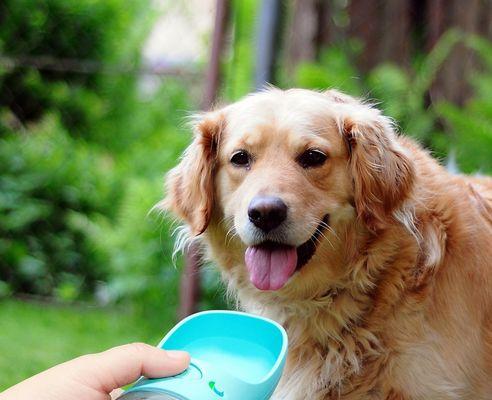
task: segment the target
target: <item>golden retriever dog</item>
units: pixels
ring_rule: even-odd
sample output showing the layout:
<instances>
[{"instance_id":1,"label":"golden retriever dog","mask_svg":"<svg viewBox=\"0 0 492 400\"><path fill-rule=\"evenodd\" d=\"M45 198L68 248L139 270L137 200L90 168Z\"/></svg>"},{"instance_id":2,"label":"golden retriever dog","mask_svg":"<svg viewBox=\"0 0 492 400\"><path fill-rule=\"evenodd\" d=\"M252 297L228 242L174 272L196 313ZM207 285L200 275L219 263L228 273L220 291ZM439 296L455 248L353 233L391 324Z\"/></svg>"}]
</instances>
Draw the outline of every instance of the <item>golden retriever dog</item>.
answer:
<instances>
[{"instance_id":1,"label":"golden retriever dog","mask_svg":"<svg viewBox=\"0 0 492 400\"><path fill-rule=\"evenodd\" d=\"M241 309L274 319L284 326L289 335L289 353L285 372L273 398L286 400L351 399L417 400L458 399L492 399L492 179L451 175L413 140L396 134L392 122L373 106L334 90L319 92L299 89L283 90L272 88L197 117L193 140L180 162L166 177L167 196L160 205L185 222L189 236L203 242L207 256L219 266L229 291L235 294Z\"/></svg>"}]
</instances>

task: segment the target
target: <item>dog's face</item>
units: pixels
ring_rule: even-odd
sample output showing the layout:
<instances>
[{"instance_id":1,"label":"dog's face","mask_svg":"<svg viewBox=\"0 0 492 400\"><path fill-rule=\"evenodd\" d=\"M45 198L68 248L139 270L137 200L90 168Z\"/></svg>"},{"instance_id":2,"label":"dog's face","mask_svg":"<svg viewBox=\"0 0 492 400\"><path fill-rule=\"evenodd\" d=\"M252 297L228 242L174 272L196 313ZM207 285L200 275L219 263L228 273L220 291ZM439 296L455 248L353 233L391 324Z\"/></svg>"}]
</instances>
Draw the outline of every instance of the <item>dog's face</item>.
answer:
<instances>
[{"instance_id":1,"label":"dog's face","mask_svg":"<svg viewBox=\"0 0 492 400\"><path fill-rule=\"evenodd\" d=\"M318 93L305 90L270 91L250 96L237 103L206 115L198 122L195 139L188 149L181 163L169 174L167 206L187 222L195 235L203 233L210 224L222 227L220 231L233 236L230 240L239 241L244 261L236 265L256 288L262 290L279 290L295 281L304 287L314 286L321 282L316 272L322 255L325 259L334 248L333 240L341 241L335 230L359 220L369 230L379 230L382 224L391 222L393 212L404 199L411 184L411 164L398 147L389 123L378 111L337 92ZM225 252L229 240L225 236L223 242Z\"/></svg>"},{"instance_id":2,"label":"dog's face","mask_svg":"<svg viewBox=\"0 0 492 400\"><path fill-rule=\"evenodd\" d=\"M218 155L218 165L215 182L217 201L222 213L247 248L245 255L246 266L252 283L260 290L276 290L282 288L295 271L303 267L313 256L319 243L323 241L330 223L343 214L350 214L353 193L350 176L347 166L347 150L334 120L324 113L325 99L321 96L311 98L309 102L304 102L302 96L280 96L276 99L266 97L252 97L228 110L221 148Z\"/></svg>"}]
</instances>

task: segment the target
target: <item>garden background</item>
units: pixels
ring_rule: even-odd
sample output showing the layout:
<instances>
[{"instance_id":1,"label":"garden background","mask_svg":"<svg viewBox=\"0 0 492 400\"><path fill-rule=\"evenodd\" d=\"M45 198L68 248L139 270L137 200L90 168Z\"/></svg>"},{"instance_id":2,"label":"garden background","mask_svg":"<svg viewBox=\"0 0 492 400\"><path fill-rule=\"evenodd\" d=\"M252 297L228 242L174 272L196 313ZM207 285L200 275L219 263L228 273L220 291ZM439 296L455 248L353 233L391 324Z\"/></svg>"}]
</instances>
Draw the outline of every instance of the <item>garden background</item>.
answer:
<instances>
[{"instance_id":1,"label":"garden background","mask_svg":"<svg viewBox=\"0 0 492 400\"><path fill-rule=\"evenodd\" d=\"M176 322L182 260L172 261L173 220L150 211L162 196L162 177L175 162L191 138L185 121L190 114L213 101L223 103L237 99L268 81L280 87L335 88L372 100L397 121L401 131L417 139L454 172L492 173L492 14L492 0L385 0L0 0L0 390L65 359L131 341L155 342ZM200 294L195 308L227 307L219 277L212 265L200 268Z\"/></svg>"}]
</instances>

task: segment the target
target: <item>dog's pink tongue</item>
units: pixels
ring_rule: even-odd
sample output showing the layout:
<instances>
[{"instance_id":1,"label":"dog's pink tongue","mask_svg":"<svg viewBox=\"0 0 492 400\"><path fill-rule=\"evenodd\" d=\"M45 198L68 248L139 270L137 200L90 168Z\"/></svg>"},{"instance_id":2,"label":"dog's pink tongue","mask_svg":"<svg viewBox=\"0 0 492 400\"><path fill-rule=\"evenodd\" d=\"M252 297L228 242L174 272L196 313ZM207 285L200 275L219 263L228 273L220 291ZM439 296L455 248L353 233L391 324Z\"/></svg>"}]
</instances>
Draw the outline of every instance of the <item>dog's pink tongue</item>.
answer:
<instances>
[{"instance_id":1,"label":"dog's pink tongue","mask_svg":"<svg viewBox=\"0 0 492 400\"><path fill-rule=\"evenodd\" d=\"M277 290L283 287L287 281L295 272L297 263L297 252L295 247L285 246L272 248L260 246L247 247L245 254L245 262L249 272L250 280L259 290Z\"/></svg>"}]
</instances>

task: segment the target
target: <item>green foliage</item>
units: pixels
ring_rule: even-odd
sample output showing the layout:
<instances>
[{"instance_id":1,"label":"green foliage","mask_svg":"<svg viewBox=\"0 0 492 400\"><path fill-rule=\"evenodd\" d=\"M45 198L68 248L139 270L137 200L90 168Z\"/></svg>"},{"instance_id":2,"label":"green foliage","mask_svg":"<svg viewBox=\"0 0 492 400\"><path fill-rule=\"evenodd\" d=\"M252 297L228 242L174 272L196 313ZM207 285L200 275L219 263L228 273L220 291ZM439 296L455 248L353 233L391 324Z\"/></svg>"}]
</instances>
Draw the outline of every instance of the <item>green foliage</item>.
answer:
<instances>
[{"instance_id":1,"label":"green foliage","mask_svg":"<svg viewBox=\"0 0 492 400\"><path fill-rule=\"evenodd\" d=\"M234 34L233 49L231 58L227 64L225 70L227 77L227 81L224 90L224 94L229 100L234 101L247 94L253 89L254 61L254 53L256 36L256 23L258 16L259 0L234 0L232 3L232 8L234 27Z\"/></svg>"},{"instance_id":2,"label":"green foliage","mask_svg":"<svg viewBox=\"0 0 492 400\"><path fill-rule=\"evenodd\" d=\"M118 141L113 147L117 150L111 158L105 151L84 140L70 138L53 115L21 136L8 135L3 141L0 152L2 165L11 166L1 173L2 195L11 200L0 211L4 228L0 233L0 251L4 249L5 255L1 278L10 286L0 288L0 296L11 291L53 295L64 300L73 300L102 289L104 301L131 300L144 311L165 302L176 302L179 272L170 261L173 246L168 223L161 226L161 219L148 212L162 197L162 173L175 164L190 138L188 130L172 128L185 116L176 110L183 109L187 101L183 89L169 82L165 92L157 93L152 102L134 104L132 116L134 120L125 128L137 130L140 140L127 134L124 146ZM115 124L123 124L127 119L115 119ZM128 150L119 153L120 147Z\"/></svg>"},{"instance_id":3,"label":"green foliage","mask_svg":"<svg viewBox=\"0 0 492 400\"><path fill-rule=\"evenodd\" d=\"M410 73L401 68L391 64L382 64L369 73L367 79L368 93L379 101L384 111L398 123L404 132L416 138L426 145L432 148L436 148L436 141L442 134L436 131L437 116L433 107L426 104L426 96L433 83L440 68L445 60L450 54L453 47L464 37L456 31L450 30L444 35L430 53L422 58L421 62L415 65Z\"/></svg>"},{"instance_id":4,"label":"green foliage","mask_svg":"<svg viewBox=\"0 0 492 400\"><path fill-rule=\"evenodd\" d=\"M359 74L351 60L351 53L357 53L356 43L350 45L352 50L348 52L344 49L336 47L327 48L322 54L318 63L302 63L297 70L295 80L297 86L318 90L330 88L337 88L349 94L357 96L362 94L362 86L360 82Z\"/></svg>"},{"instance_id":5,"label":"green foliage","mask_svg":"<svg viewBox=\"0 0 492 400\"><path fill-rule=\"evenodd\" d=\"M449 126L452 134L449 138L450 147L454 150L458 166L463 172L470 173L477 172L488 173L492 173L492 159L490 153L492 146L492 116L490 112L492 105L492 98L484 99L475 99L466 104L463 109L446 102L438 105L437 110L439 114Z\"/></svg>"},{"instance_id":6,"label":"green foliage","mask_svg":"<svg viewBox=\"0 0 492 400\"><path fill-rule=\"evenodd\" d=\"M146 215L162 194L161 175L175 162L190 137L168 127L179 125L190 107L187 92L180 83L168 78L152 96L145 97L139 89L139 73L122 73L121 69L139 69L142 43L154 14L148 0L48 0L41 2L23 0L3 2L0 6L0 16L6 23L0 25L0 51L2 55L29 62L57 58L72 71L56 71L21 67L0 71L0 165L0 298L16 292L54 296L65 301L91 297L95 292L101 301L127 299L141 305L175 301L178 271L168 268L172 244L167 228L161 240L157 228ZM77 69L89 67L83 74Z\"/></svg>"},{"instance_id":7,"label":"green foliage","mask_svg":"<svg viewBox=\"0 0 492 400\"><path fill-rule=\"evenodd\" d=\"M160 182L133 178L127 183L125 195L120 205L115 222L110 223L103 219L96 224L89 225L90 230L88 232L98 253L102 255L111 272L111 276L107 288L110 301L120 300L131 301L143 308L164 303L175 305L177 295L176 291L179 274L172 262L173 243L170 237L170 224L166 221L160 222L160 218L149 213L153 206L162 198Z\"/></svg>"},{"instance_id":8,"label":"green foliage","mask_svg":"<svg viewBox=\"0 0 492 400\"><path fill-rule=\"evenodd\" d=\"M156 93L145 99L137 90L137 83L132 81L124 82L113 82L114 86L112 90L115 100L107 111L105 118L92 126L91 139L111 152L116 153L119 159L128 161L130 169L126 172L143 176L157 173L162 174L163 170L159 164L164 156L169 162L168 157L172 156L174 160L182 149L179 144L183 142L183 136L178 133L182 131L183 121L188 115L188 110L197 108L189 98L187 88L183 82L175 81L171 78L167 78ZM168 132L172 126L172 135ZM157 157L152 159L150 153ZM167 150L161 153L161 149Z\"/></svg>"},{"instance_id":9,"label":"green foliage","mask_svg":"<svg viewBox=\"0 0 492 400\"><path fill-rule=\"evenodd\" d=\"M73 134L90 137L97 122L111 113L118 103L134 100L136 75L118 73L118 65L137 68L139 64L141 44L150 25L151 13L150 0L48 0L41 2L34 0L6 0L0 6L0 54L14 60L14 67L0 73L0 108L5 107L23 123L39 120L47 110L55 110L61 117L64 125ZM124 85L128 100L119 96ZM34 70L33 65L42 67Z\"/></svg>"},{"instance_id":10,"label":"green foliage","mask_svg":"<svg viewBox=\"0 0 492 400\"><path fill-rule=\"evenodd\" d=\"M436 107L438 115L443 119L451 131L450 140L450 145L454 150L459 167L465 172L473 172L492 173L492 158L490 154L492 147L492 44L487 40L474 36L467 36L464 41L470 48L475 49L483 62L483 70L468 77L476 95L461 108L447 102L443 102Z\"/></svg>"},{"instance_id":11,"label":"green foliage","mask_svg":"<svg viewBox=\"0 0 492 400\"><path fill-rule=\"evenodd\" d=\"M46 295L58 295L68 300L78 297L81 291L93 288L97 280L107 278L107 270L100 263L76 222L80 215L92 216L99 214L109 216L114 213L112 206L118 199L118 181L114 174L113 162L110 158L95 151L85 144L71 139L55 117L48 117L28 135L8 135L0 140L0 241L0 279L15 292L28 292Z\"/></svg>"}]
</instances>

